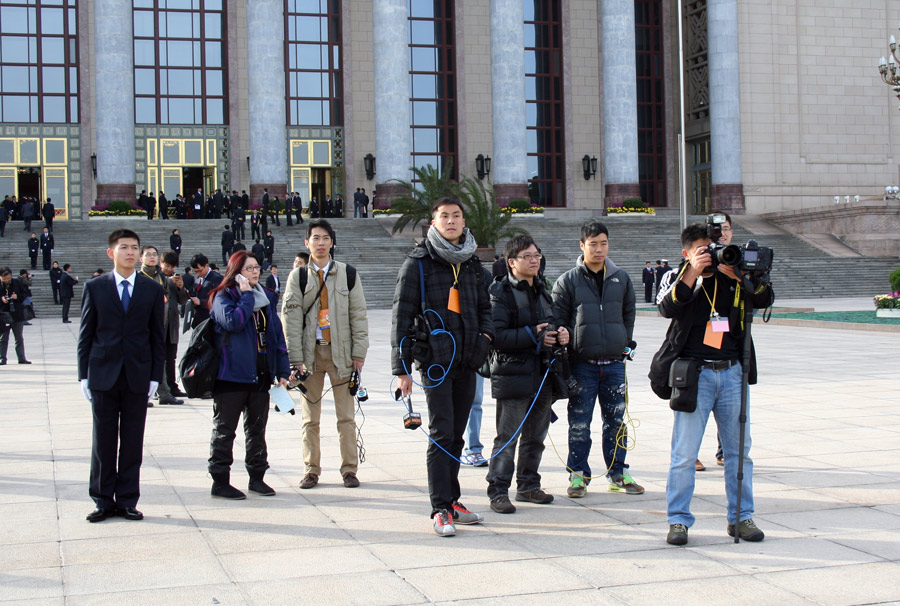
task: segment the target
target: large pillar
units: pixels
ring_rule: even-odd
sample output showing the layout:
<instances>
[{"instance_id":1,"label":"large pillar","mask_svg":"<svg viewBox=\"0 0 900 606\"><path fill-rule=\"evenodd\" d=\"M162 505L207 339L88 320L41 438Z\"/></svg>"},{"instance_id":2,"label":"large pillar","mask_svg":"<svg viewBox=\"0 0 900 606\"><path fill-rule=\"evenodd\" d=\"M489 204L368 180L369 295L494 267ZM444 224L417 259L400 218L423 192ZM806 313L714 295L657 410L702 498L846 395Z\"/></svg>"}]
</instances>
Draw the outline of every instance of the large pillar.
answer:
<instances>
[{"instance_id":1,"label":"large pillar","mask_svg":"<svg viewBox=\"0 0 900 606\"><path fill-rule=\"evenodd\" d=\"M508 202L514 199L528 199L528 187L526 135L525 68L523 12L522 0L491 0L490 6L491 46L491 80L493 136L493 156L492 169L496 202Z\"/></svg>"},{"instance_id":2,"label":"large pillar","mask_svg":"<svg viewBox=\"0 0 900 606\"><path fill-rule=\"evenodd\" d=\"M737 0L709 0L707 6L708 49L709 69L711 156L712 175L711 207L739 214L745 212L742 179L739 67L739 52Z\"/></svg>"},{"instance_id":3,"label":"large pillar","mask_svg":"<svg viewBox=\"0 0 900 606\"><path fill-rule=\"evenodd\" d=\"M394 183L387 183L393 179L410 180L411 140L409 102L409 58L407 0L374 0L373 7L375 106L376 180L378 201L390 203L403 190Z\"/></svg>"},{"instance_id":4,"label":"large pillar","mask_svg":"<svg viewBox=\"0 0 900 606\"><path fill-rule=\"evenodd\" d=\"M627 198L640 197L638 158L636 68L634 2L625 0L601 0L601 31L603 98L604 178L605 183L604 208L620 203Z\"/></svg>"},{"instance_id":5,"label":"large pillar","mask_svg":"<svg viewBox=\"0 0 900 606\"><path fill-rule=\"evenodd\" d=\"M271 197L278 196L283 199L287 186L287 138L285 92L284 29L284 2L280 0L253 0L246 3L248 56L249 120L250 192L251 200L255 202L261 199L264 188L268 188Z\"/></svg>"},{"instance_id":6,"label":"large pillar","mask_svg":"<svg viewBox=\"0 0 900 606\"><path fill-rule=\"evenodd\" d=\"M134 80L132 24L132 3L119 0L94 0L94 60L96 87L94 94L96 113L97 188L96 197L97 203L107 203L115 200L134 201L135 193Z\"/></svg>"}]
</instances>

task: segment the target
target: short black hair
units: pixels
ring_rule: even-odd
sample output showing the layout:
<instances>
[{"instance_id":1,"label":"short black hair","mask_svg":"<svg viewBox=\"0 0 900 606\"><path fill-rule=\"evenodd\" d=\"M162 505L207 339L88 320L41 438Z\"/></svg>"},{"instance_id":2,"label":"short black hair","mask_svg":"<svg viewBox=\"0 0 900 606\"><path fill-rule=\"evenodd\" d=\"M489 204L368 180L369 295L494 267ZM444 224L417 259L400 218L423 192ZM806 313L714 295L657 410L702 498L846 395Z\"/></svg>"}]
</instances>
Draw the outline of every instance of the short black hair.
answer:
<instances>
[{"instance_id":1,"label":"short black hair","mask_svg":"<svg viewBox=\"0 0 900 606\"><path fill-rule=\"evenodd\" d=\"M270 270L274 268L275 269L277 269L278 266L276 264L272 264L270 267Z\"/></svg>"},{"instance_id":2,"label":"short black hair","mask_svg":"<svg viewBox=\"0 0 900 606\"><path fill-rule=\"evenodd\" d=\"M465 218L465 208L462 202L456 196L446 196L438 199L431 207L431 212L432 218L441 206L450 205L457 205Z\"/></svg>"},{"instance_id":3,"label":"short black hair","mask_svg":"<svg viewBox=\"0 0 900 606\"><path fill-rule=\"evenodd\" d=\"M108 247L113 248L120 239L135 239L140 246L140 239L137 233L128 229L119 229L112 232L108 238Z\"/></svg>"},{"instance_id":4,"label":"short black hair","mask_svg":"<svg viewBox=\"0 0 900 606\"><path fill-rule=\"evenodd\" d=\"M296 253L295 258L299 258L303 260L305 262L304 263L308 264L310 256L308 252L303 251Z\"/></svg>"},{"instance_id":5,"label":"short black hair","mask_svg":"<svg viewBox=\"0 0 900 606\"><path fill-rule=\"evenodd\" d=\"M190 266L195 269L204 266L209 265L209 261L207 257L202 253L198 253L193 256L190 261Z\"/></svg>"},{"instance_id":6,"label":"short black hair","mask_svg":"<svg viewBox=\"0 0 900 606\"><path fill-rule=\"evenodd\" d=\"M530 235L520 234L510 239L505 245L504 254L508 265L508 260L515 258L523 251L534 245L536 248L536 243Z\"/></svg>"},{"instance_id":7,"label":"short black hair","mask_svg":"<svg viewBox=\"0 0 900 606\"><path fill-rule=\"evenodd\" d=\"M178 266L178 255L173 251L167 251L163 253L161 258L161 262L173 266Z\"/></svg>"},{"instance_id":8,"label":"short black hair","mask_svg":"<svg viewBox=\"0 0 900 606\"><path fill-rule=\"evenodd\" d=\"M153 245L146 245L141 248L141 256L143 256L144 252L149 249L153 249L157 254L158 257L159 253L159 252L158 248Z\"/></svg>"},{"instance_id":9,"label":"short black hair","mask_svg":"<svg viewBox=\"0 0 900 606\"><path fill-rule=\"evenodd\" d=\"M72 264L65 263L63 267L64 271L68 271L70 269L71 265Z\"/></svg>"},{"instance_id":10,"label":"short black hair","mask_svg":"<svg viewBox=\"0 0 900 606\"><path fill-rule=\"evenodd\" d=\"M225 225L224 226L224 230L227 230L225 231L229 230L229 226L227 224Z\"/></svg>"},{"instance_id":11,"label":"short black hair","mask_svg":"<svg viewBox=\"0 0 900 606\"><path fill-rule=\"evenodd\" d=\"M684 250L690 250L694 242L703 239L709 239L706 226L702 224L693 224L688 226L681 232L681 242Z\"/></svg>"},{"instance_id":12,"label":"short black hair","mask_svg":"<svg viewBox=\"0 0 900 606\"><path fill-rule=\"evenodd\" d=\"M330 236L333 242L336 240L336 235L334 229L328 221L324 219L313 219L309 224L307 230L307 239L311 238L313 229L318 228L325 229Z\"/></svg>"},{"instance_id":13,"label":"short black hair","mask_svg":"<svg viewBox=\"0 0 900 606\"><path fill-rule=\"evenodd\" d=\"M175 232L178 232L178 229L176 228L172 230L172 233L173 235L177 233Z\"/></svg>"},{"instance_id":14,"label":"short black hair","mask_svg":"<svg viewBox=\"0 0 900 606\"><path fill-rule=\"evenodd\" d=\"M607 227L602 223L594 219L589 219L582 225L581 232L581 242L584 242L590 238L603 234L609 237L609 232Z\"/></svg>"},{"instance_id":15,"label":"short black hair","mask_svg":"<svg viewBox=\"0 0 900 606\"><path fill-rule=\"evenodd\" d=\"M7 266L8 267L4 267L0 268L0 277L6 276L7 275L11 275L12 273L11 269Z\"/></svg>"},{"instance_id":16,"label":"short black hair","mask_svg":"<svg viewBox=\"0 0 900 606\"><path fill-rule=\"evenodd\" d=\"M24 275L28 275L28 270L26 269L20 269L19 275L21 276Z\"/></svg>"}]
</instances>

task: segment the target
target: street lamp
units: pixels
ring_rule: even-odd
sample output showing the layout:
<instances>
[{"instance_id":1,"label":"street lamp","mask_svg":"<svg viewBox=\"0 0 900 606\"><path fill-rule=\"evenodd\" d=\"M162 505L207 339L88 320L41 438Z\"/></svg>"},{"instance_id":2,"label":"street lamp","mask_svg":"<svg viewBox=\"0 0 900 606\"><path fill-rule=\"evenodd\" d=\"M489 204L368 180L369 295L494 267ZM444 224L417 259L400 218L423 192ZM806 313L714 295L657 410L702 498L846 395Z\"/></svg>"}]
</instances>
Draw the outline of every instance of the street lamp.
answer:
<instances>
[{"instance_id":1,"label":"street lamp","mask_svg":"<svg viewBox=\"0 0 900 606\"><path fill-rule=\"evenodd\" d=\"M891 87L898 99L900 99L900 75L897 74L898 66L898 60L896 54L897 44L895 36L891 35L889 41L890 55L887 61L883 55L880 59L878 66L882 79L887 85Z\"/></svg>"},{"instance_id":2,"label":"street lamp","mask_svg":"<svg viewBox=\"0 0 900 606\"><path fill-rule=\"evenodd\" d=\"M91 163L94 180L97 176L97 157L96 153L93 153L90 158L91 158Z\"/></svg>"}]
</instances>

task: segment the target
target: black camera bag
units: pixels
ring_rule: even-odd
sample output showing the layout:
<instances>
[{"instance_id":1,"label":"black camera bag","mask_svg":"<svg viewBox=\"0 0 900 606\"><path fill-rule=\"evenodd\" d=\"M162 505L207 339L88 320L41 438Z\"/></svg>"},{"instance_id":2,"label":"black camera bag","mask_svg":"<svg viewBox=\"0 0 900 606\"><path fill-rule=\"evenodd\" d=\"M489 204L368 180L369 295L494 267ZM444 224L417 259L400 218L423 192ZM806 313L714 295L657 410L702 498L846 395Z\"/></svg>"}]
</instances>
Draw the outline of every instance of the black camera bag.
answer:
<instances>
[{"instance_id":1,"label":"black camera bag","mask_svg":"<svg viewBox=\"0 0 900 606\"><path fill-rule=\"evenodd\" d=\"M683 412L695 412L697 403L699 376L701 369L699 360L687 358L679 358L674 361L670 367L669 380L669 385L672 389L670 404L672 410Z\"/></svg>"}]
</instances>

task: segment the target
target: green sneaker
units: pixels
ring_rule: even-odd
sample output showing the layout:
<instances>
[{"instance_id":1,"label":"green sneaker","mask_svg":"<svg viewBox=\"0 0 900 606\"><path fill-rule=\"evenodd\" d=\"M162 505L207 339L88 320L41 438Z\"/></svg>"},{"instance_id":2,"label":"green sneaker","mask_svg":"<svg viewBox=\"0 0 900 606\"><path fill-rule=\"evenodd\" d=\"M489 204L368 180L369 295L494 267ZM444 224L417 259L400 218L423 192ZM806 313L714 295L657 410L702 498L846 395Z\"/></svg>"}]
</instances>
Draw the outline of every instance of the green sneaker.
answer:
<instances>
[{"instance_id":1,"label":"green sneaker","mask_svg":"<svg viewBox=\"0 0 900 606\"><path fill-rule=\"evenodd\" d=\"M586 483L584 478L581 474L573 473L570 476L570 485L567 489L567 495L571 498L579 498L584 497L586 490Z\"/></svg>"},{"instance_id":2,"label":"green sneaker","mask_svg":"<svg viewBox=\"0 0 900 606\"><path fill-rule=\"evenodd\" d=\"M635 483L632 477L626 473L614 477L610 477L609 484L609 491L614 492L622 492L635 495L644 493L644 488L641 486Z\"/></svg>"},{"instance_id":3,"label":"green sneaker","mask_svg":"<svg viewBox=\"0 0 900 606\"><path fill-rule=\"evenodd\" d=\"M747 519L739 522L739 531L740 539L749 542L758 542L763 540L765 536L763 531L757 527L752 519ZM727 535L734 538L734 524L727 524Z\"/></svg>"}]
</instances>

